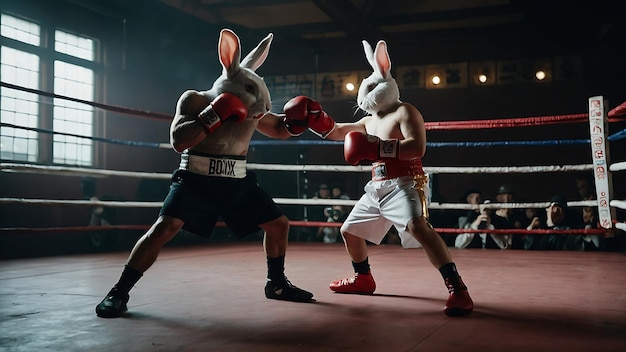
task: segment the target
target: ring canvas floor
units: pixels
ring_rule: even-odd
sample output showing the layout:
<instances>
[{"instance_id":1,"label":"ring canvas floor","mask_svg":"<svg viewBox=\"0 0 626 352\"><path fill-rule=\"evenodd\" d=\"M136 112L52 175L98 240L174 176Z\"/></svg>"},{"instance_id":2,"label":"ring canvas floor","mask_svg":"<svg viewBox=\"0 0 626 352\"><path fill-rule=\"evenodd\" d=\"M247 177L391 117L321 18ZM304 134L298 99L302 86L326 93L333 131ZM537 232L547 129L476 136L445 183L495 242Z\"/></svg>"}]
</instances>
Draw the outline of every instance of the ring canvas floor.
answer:
<instances>
[{"instance_id":1,"label":"ring canvas floor","mask_svg":"<svg viewBox=\"0 0 626 352\"><path fill-rule=\"evenodd\" d=\"M286 274L294 284L315 293L316 303L297 303L269 300L263 294L266 266L261 244L254 242L165 247L158 259L131 292L128 312L122 318L106 319L96 317L94 307L118 278L129 252L46 257L0 261L0 351L282 351L626 351L626 256L622 253L515 251L469 249L449 249L475 302L475 311L467 317L447 317L441 312L448 293L439 273L428 261L422 249L403 249L397 245L370 246L370 261L378 289L374 295L349 295L332 293L327 287L331 280L351 276L352 269L342 244L290 242L286 259Z\"/></svg>"}]
</instances>

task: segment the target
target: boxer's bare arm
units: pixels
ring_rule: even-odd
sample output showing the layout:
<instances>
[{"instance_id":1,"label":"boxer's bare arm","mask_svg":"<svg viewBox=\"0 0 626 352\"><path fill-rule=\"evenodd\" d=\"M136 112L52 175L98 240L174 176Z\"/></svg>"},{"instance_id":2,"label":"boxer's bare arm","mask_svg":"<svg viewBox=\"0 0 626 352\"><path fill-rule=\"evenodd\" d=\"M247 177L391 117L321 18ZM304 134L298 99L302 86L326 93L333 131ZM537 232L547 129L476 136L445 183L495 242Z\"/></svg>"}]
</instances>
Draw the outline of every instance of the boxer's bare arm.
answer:
<instances>
[{"instance_id":1,"label":"boxer's bare arm","mask_svg":"<svg viewBox=\"0 0 626 352\"><path fill-rule=\"evenodd\" d=\"M366 122L369 117L369 115L356 122L350 123L336 123L335 129L325 138L331 140L344 140L347 133L354 131L360 132L362 133L366 133Z\"/></svg>"},{"instance_id":2,"label":"boxer's bare arm","mask_svg":"<svg viewBox=\"0 0 626 352\"><path fill-rule=\"evenodd\" d=\"M193 147L204 139L207 135L206 130L199 121L197 117L200 112L210 103L205 95L193 90L188 90L181 95L177 103L175 114L170 127L170 143L175 150L180 153L189 148Z\"/></svg>"},{"instance_id":3,"label":"boxer's bare arm","mask_svg":"<svg viewBox=\"0 0 626 352\"><path fill-rule=\"evenodd\" d=\"M399 157L402 159L410 159L423 157L426 151L426 131L423 117L419 110L412 105L407 103L403 103L398 110L398 120L400 131L403 137L403 138L400 142L400 153Z\"/></svg>"},{"instance_id":4,"label":"boxer's bare arm","mask_svg":"<svg viewBox=\"0 0 626 352\"><path fill-rule=\"evenodd\" d=\"M270 112L263 117L264 118L259 119L258 124L256 130L266 136L271 138L282 139L286 139L291 137L284 124L283 119L285 115L281 114L277 114Z\"/></svg>"}]
</instances>

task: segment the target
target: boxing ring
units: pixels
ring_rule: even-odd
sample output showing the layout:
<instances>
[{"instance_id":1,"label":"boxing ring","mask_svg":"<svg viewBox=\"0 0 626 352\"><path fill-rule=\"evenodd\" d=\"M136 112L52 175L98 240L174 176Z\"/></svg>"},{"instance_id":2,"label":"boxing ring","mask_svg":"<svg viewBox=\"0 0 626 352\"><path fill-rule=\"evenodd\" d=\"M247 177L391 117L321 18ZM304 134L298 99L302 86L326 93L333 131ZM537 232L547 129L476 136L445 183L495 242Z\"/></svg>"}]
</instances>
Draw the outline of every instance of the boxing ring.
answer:
<instances>
[{"instance_id":1,"label":"boxing ring","mask_svg":"<svg viewBox=\"0 0 626 352\"><path fill-rule=\"evenodd\" d=\"M450 319L441 312L446 293L438 274L418 247L404 250L398 245L370 246L370 262L380 288L373 296L350 296L330 293L327 283L351 271L342 243L290 242L287 254L286 272L296 285L314 292L316 304L297 304L265 300L261 292L265 273L264 257L258 240L165 247L154 266L132 291L127 317L113 320L96 319L93 309L118 275L129 250L32 258L11 258L0 261L0 300L0 346L9 350L80 350L109 351L113 345L129 351L161 350L288 351L432 351L436 350L547 351L622 351L626 349L626 277L622 272L626 258L621 252L493 250L449 248L469 288L476 308L468 318ZM429 175L514 174L593 172L597 200L567 201L569 207L595 207L599 215L600 228L561 230L528 230L524 229L478 230L436 227L440 235L479 232L533 235L549 234L622 235L626 228L626 200L613 198L614 184L624 179L626 161L611 162L610 145L626 139L626 129L609 135L609 125L626 122L626 102L609 109L602 96L589 97L589 110L579 114L467 121L427 122L426 131L510 128L549 125L588 124L590 138L571 140L466 142L428 142L428 148L451 147L478 148L484 147L578 145L589 146L589 164L454 167L423 167ZM1 162L1 172L28 175L32 178L61 177L170 180L170 172L144 172ZM71 212L74 208L86 208L96 215L104 209L147 209L155 213L163 202L90 199L46 199L35 197L1 197L0 206L45 207ZM33 234L53 237L73 233L97 233L105 236L110 231L129 230L136 234L147 230L150 225L139 223L115 224L93 224L41 227L8 226L0 228L0 238ZM328 165L291 165L248 162L247 170L293 174L323 172L369 174L370 166ZM89 102L2 83L3 86L81 103L112 112L162 121L171 118L164 114ZM283 206L354 205L355 199L276 198L276 203ZM342 142L291 139L284 141L253 140L252 146L260 150L268 146L299 146L322 148ZM170 149L169 143L132 141L72 135L81 138L128 147ZM489 203L488 208L547 208L551 200L535 202ZM429 210L476 210L475 204L430 201ZM342 224L291 218L291 227L338 227ZM2 127L22 128L44 134L55 134L52 130L2 123Z\"/></svg>"}]
</instances>

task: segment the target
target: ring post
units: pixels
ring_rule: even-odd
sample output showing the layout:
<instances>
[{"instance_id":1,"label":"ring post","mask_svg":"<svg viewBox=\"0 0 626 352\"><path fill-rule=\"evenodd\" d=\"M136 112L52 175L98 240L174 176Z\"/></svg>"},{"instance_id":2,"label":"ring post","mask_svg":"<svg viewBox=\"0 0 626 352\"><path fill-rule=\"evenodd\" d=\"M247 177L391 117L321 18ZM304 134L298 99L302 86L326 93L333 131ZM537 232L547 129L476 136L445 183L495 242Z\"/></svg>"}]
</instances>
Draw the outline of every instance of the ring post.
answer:
<instances>
[{"instance_id":1,"label":"ring post","mask_svg":"<svg viewBox=\"0 0 626 352\"><path fill-rule=\"evenodd\" d=\"M598 202L598 207L599 221L601 226L606 229L613 228L612 219L614 210L611 210L609 203L612 197L611 176L608 165L609 151L609 147L606 142L607 141L608 121L606 118L605 103L602 96L589 97L589 120L591 143L591 147L596 191Z\"/></svg>"}]
</instances>

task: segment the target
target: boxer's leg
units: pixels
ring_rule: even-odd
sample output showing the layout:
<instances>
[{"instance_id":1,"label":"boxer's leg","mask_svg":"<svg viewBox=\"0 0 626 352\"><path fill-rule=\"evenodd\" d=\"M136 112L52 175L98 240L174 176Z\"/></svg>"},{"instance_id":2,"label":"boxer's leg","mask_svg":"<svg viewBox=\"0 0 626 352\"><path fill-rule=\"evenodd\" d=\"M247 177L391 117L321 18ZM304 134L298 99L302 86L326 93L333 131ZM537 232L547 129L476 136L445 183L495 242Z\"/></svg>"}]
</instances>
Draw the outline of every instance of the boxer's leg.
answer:
<instances>
[{"instance_id":1,"label":"boxer's leg","mask_svg":"<svg viewBox=\"0 0 626 352\"><path fill-rule=\"evenodd\" d=\"M184 224L182 220L167 216L161 215L152 226L137 242L131 252L124 269L118 281L108 293L104 299L96 306L96 312L99 317L112 318L121 316L127 309L127 303L129 299L129 292L143 274L155 261L163 245L173 238Z\"/></svg>"},{"instance_id":2,"label":"boxer's leg","mask_svg":"<svg viewBox=\"0 0 626 352\"><path fill-rule=\"evenodd\" d=\"M329 287L332 291L340 293L363 294L373 294L376 288L376 285L370 270L368 259L368 252L366 240L355 236L342 230L342 234L347 252L351 259L355 274L353 277L334 281L330 283Z\"/></svg>"},{"instance_id":3,"label":"boxer's leg","mask_svg":"<svg viewBox=\"0 0 626 352\"><path fill-rule=\"evenodd\" d=\"M294 285L289 281L284 273L285 265L285 255L288 242L289 224L288 218L284 215L273 220L259 225L265 231L263 243L267 259L268 273L267 282L265 288L265 294L268 299L273 299L300 302L314 302L312 293L299 288Z\"/></svg>"}]
</instances>

